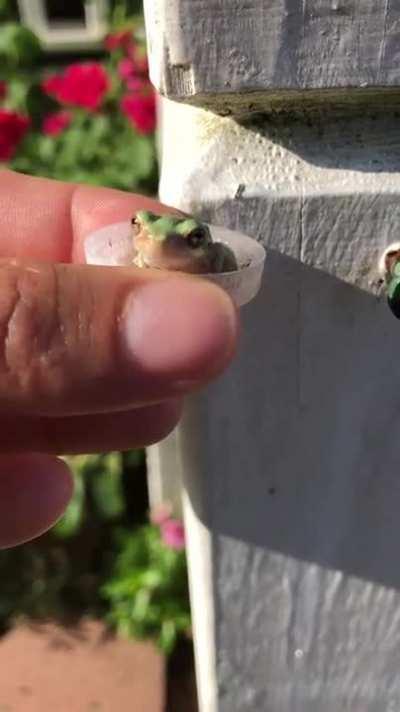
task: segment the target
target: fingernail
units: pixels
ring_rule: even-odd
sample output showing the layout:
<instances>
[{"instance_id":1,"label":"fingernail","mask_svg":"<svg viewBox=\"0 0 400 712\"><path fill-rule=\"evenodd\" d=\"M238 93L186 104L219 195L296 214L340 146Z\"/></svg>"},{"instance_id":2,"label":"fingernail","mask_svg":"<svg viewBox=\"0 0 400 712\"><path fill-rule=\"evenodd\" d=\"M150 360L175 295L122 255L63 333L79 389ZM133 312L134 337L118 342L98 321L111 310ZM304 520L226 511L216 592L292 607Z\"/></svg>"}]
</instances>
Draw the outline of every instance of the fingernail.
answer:
<instances>
[{"instance_id":1,"label":"fingernail","mask_svg":"<svg viewBox=\"0 0 400 712\"><path fill-rule=\"evenodd\" d=\"M230 359L234 351L237 331L237 318L235 309L230 299L222 290L203 280L172 277L164 280L149 282L134 291L127 299L121 324L124 349L127 355L147 376L152 375L158 380L163 377L179 390L179 383L184 390L203 382L220 372Z\"/></svg>"}]
</instances>

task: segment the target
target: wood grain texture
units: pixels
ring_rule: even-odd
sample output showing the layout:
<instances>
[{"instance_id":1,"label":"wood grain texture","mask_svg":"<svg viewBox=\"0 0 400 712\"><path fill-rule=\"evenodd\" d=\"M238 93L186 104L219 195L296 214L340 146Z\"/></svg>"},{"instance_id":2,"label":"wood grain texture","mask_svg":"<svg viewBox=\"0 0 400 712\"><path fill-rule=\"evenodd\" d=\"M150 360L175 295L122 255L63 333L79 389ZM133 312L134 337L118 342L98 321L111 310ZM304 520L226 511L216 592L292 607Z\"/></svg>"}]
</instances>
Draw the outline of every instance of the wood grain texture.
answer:
<instances>
[{"instance_id":1,"label":"wood grain texture","mask_svg":"<svg viewBox=\"0 0 400 712\"><path fill-rule=\"evenodd\" d=\"M249 100L242 96L253 92L255 104L268 103L268 97L289 97L293 91L299 96L306 91L339 92L343 99L343 90L350 88L361 90L398 87L400 83L399 65L400 53L400 8L399 3L377 0L268 0L148 0L145 4L147 30L150 50L151 76L158 90L167 97L221 109L221 95L227 111L233 111L243 101Z\"/></svg>"},{"instance_id":2,"label":"wood grain texture","mask_svg":"<svg viewBox=\"0 0 400 712\"><path fill-rule=\"evenodd\" d=\"M397 112L376 113L371 111L346 117L329 116L322 112L292 116L255 117L241 125L232 119L218 117L206 111L165 100L163 115L165 138L162 153L163 165L160 188L163 201L191 212L198 212L209 221L242 231L260 240L267 246L376 295L380 293L377 263L380 254L388 244L398 239L400 219L400 120Z\"/></svg>"},{"instance_id":3,"label":"wood grain texture","mask_svg":"<svg viewBox=\"0 0 400 712\"><path fill-rule=\"evenodd\" d=\"M398 560L400 493L398 466L400 459L400 417L399 328L377 286L377 259L382 248L399 236L400 132L397 113L360 112L342 119L322 112L270 117L254 117L243 124L191 107L164 101L161 199L185 210L196 211L211 222L244 231L269 247L261 294L242 311L243 332L239 354L227 374L204 393L191 400L179 431L180 462L185 485L192 604L194 611L201 712L396 712L400 707L400 684L396 662L400 653L400 580Z\"/></svg>"},{"instance_id":4,"label":"wood grain texture","mask_svg":"<svg viewBox=\"0 0 400 712\"><path fill-rule=\"evenodd\" d=\"M243 329L241 349L229 373L191 405L191 414L181 425L182 454L187 493L192 508L191 529L210 532L212 569L212 596L205 598L200 562L211 555L208 548L191 561L192 601L201 619L210 607L214 610L215 626L213 655L216 659L217 703L201 707L202 712L337 712L338 708L354 712L389 712L400 708L400 684L396 662L400 649L400 580L398 558L400 490L398 467L400 456L400 379L396 354L400 344L400 333L387 309L367 293L275 252L271 253L260 298L242 312ZM200 667L210 658L202 651Z\"/></svg>"}]
</instances>

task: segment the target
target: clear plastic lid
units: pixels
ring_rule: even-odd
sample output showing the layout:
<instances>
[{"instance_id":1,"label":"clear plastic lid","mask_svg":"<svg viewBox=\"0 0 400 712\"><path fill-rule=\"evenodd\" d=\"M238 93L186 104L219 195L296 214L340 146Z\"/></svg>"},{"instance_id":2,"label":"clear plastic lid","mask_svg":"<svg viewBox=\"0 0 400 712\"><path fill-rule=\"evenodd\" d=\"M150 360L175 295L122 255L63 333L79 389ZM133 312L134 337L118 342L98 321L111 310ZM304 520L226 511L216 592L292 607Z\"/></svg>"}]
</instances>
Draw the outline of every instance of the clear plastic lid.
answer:
<instances>
[{"instance_id":1,"label":"clear plastic lid","mask_svg":"<svg viewBox=\"0 0 400 712\"><path fill-rule=\"evenodd\" d=\"M213 240L228 245L235 254L238 265L238 270L229 273L207 274L201 276L217 284L227 291L238 307L245 305L255 297L259 290L264 267L266 253L262 245L252 238L237 232L221 227L209 225ZM135 254L133 242L131 234L132 230L130 222L121 222L106 226L94 232L86 238L84 247L86 264L110 266L127 266L132 264Z\"/></svg>"}]
</instances>

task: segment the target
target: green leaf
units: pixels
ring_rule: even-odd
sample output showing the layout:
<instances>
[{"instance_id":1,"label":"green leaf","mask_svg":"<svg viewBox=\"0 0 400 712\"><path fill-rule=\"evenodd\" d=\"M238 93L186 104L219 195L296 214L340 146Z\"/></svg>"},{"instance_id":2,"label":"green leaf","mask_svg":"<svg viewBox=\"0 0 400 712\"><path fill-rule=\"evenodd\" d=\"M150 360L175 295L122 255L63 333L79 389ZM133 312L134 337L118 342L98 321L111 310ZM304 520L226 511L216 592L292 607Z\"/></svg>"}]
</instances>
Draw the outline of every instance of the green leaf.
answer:
<instances>
[{"instance_id":1,"label":"green leaf","mask_svg":"<svg viewBox=\"0 0 400 712\"><path fill-rule=\"evenodd\" d=\"M163 622L158 640L159 646L165 655L170 655L175 647L177 640L177 632L176 627L174 621L168 620Z\"/></svg>"},{"instance_id":2,"label":"green leaf","mask_svg":"<svg viewBox=\"0 0 400 712\"><path fill-rule=\"evenodd\" d=\"M138 621L143 621L146 617L148 615L150 603L150 593L145 589L141 589L136 595L133 602L132 611L132 617Z\"/></svg>"},{"instance_id":3,"label":"green leaf","mask_svg":"<svg viewBox=\"0 0 400 712\"><path fill-rule=\"evenodd\" d=\"M104 458L102 470L92 476L91 483L91 489L98 513L106 519L111 519L116 518L122 515L125 509L125 505L122 484L122 474L121 459L118 453L114 453Z\"/></svg>"},{"instance_id":4,"label":"green leaf","mask_svg":"<svg viewBox=\"0 0 400 712\"><path fill-rule=\"evenodd\" d=\"M54 159L56 153L57 145L53 137L44 135L37 138L37 150L39 159L45 163L51 163Z\"/></svg>"},{"instance_id":5,"label":"green leaf","mask_svg":"<svg viewBox=\"0 0 400 712\"><path fill-rule=\"evenodd\" d=\"M84 507L85 495L84 484L81 476L75 473L74 474L74 494L63 516L52 530L55 535L61 538L68 538L73 536L77 533L81 526L84 514Z\"/></svg>"},{"instance_id":6,"label":"green leaf","mask_svg":"<svg viewBox=\"0 0 400 712\"><path fill-rule=\"evenodd\" d=\"M40 43L34 34L26 27L18 23L8 22L0 25L0 57L4 63L11 67L16 67L27 63L31 63L40 55Z\"/></svg>"},{"instance_id":7,"label":"green leaf","mask_svg":"<svg viewBox=\"0 0 400 712\"><path fill-rule=\"evenodd\" d=\"M30 88L30 82L24 77L14 76L7 81L7 107L13 110L17 110L26 111L27 96Z\"/></svg>"}]
</instances>

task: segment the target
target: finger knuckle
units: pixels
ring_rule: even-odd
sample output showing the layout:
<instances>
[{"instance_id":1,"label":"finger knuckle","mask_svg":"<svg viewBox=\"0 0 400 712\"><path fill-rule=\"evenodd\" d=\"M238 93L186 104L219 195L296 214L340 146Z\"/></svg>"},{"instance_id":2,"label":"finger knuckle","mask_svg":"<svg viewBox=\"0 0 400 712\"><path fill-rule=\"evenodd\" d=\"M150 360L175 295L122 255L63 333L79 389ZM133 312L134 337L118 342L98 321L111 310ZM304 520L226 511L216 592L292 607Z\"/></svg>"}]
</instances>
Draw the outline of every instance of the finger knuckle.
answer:
<instances>
[{"instance_id":1,"label":"finger knuckle","mask_svg":"<svg viewBox=\"0 0 400 712\"><path fill-rule=\"evenodd\" d=\"M60 365L65 358L67 347L65 325L60 307L60 281L57 265L24 266L16 263L12 265L0 265L0 393L13 393L17 400L33 393L39 398L44 391L50 388L57 389L61 386L61 374Z\"/></svg>"}]
</instances>

